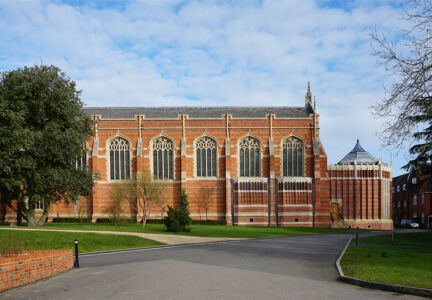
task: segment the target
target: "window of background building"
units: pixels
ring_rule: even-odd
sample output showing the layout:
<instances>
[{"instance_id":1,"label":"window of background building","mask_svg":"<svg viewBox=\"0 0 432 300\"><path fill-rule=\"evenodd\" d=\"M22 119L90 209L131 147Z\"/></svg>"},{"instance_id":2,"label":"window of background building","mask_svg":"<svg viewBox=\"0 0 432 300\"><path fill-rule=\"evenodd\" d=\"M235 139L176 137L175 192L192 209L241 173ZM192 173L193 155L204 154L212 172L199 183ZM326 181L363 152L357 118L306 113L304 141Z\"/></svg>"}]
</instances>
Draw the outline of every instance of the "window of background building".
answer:
<instances>
[{"instance_id":1,"label":"window of background building","mask_svg":"<svg viewBox=\"0 0 432 300\"><path fill-rule=\"evenodd\" d=\"M153 174L156 179L173 179L174 167L173 162L174 164L173 155L173 142L169 139L165 137L157 137L153 142Z\"/></svg>"},{"instance_id":2,"label":"window of background building","mask_svg":"<svg viewBox=\"0 0 432 300\"><path fill-rule=\"evenodd\" d=\"M421 204L424 205L424 193L422 193L421 196Z\"/></svg>"},{"instance_id":3,"label":"window of background building","mask_svg":"<svg viewBox=\"0 0 432 300\"><path fill-rule=\"evenodd\" d=\"M424 213L422 213L421 216L421 223L424 223Z\"/></svg>"},{"instance_id":4,"label":"window of background building","mask_svg":"<svg viewBox=\"0 0 432 300\"><path fill-rule=\"evenodd\" d=\"M405 198L404 203L404 207L407 207L407 200Z\"/></svg>"},{"instance_id":5,"label":"window of background building","mask_svg":"<svg viewBox=\"0 0 432 300\"><path fill-rule=\"evenodd\" d=\"M197 176L202 177L216 177L216 151L217 145L215 140L211 138L207 137L201 137L196 143L196 166Z\"/></svg>"},{"instance_id":6,"label":"window of background building","mask_svg":"<svg viewBox=\"0 0 432 300\"><path fill-rule=\"evenodd\" d=\"M414 194L413 197L413 205L417 205L417 194Z\"/></svg>"},{"instance_id":7,"label":"window of background building","mask_svg":"<svg viewBox=\"0 0 432 300\"><path fill-rule=\"evenodd\" d=\"M404 192L406 189L406 184L403 184L402 188Z\"/></svg>"},{"instance_id":8,"label":"window of background building","mask_svg":"<svg viewBox=\"0 0 432 300\"><path fill-rule=\"evenodd\" d=\"M283 176L303 176L304 162L303 158L304 146L303 141L298 138L294 137L288 137L284 142L282 147L283 151Z\"/></svg>"},{"instance_id":9,"label":"window of background building","mask_svg":"<svg viewBox=\"0 0 432 300\"><path fill-rule=\"evenodd\" d=\"M130 178L130 147L129 142L125 139L121 137L117 137L112 139L109 146L110 152L110 180L125 180Z\"/></svg>"},{"instance_id":10,"label":"window of background building","mask_svg":"<svg viewBox=\"0 0 432 300\"><path fill-rule=\"evenodd\" d=\"M417 213L415 212L413 212L413 218L416 218L417 217Z\"/></svg>"},{"instance_id":11,"label":"window of background building","mask_svg":"<svg viewBox=\"0 0 432 300\"><path fill-rule=\"evenodd\" d=\"M240 177L260 177L260 167L261 169L260 162L261 162L260 155L261 149L259 140L253 137L248 136L242 139L239 144L240 152Z\"/></svg>"},{"instance_id":12,"label":"window of background building","mask_svg":"<svg viewBox=\"0 0 432 300\"><path fill-rule=\"evenodd\" d=\"M397 188L397 192L400 192L400 186L398 184Z\"/></svg>"}]
</instances>

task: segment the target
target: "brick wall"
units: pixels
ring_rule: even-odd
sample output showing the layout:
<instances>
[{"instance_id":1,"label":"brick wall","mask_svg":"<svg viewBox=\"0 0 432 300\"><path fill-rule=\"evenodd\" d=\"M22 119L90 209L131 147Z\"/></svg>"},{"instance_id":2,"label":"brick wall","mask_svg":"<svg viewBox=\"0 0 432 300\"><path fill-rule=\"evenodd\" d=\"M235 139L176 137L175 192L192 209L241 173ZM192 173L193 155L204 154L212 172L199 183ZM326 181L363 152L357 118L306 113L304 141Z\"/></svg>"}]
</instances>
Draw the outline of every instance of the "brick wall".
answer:
<instances>
[{"instance_id":1,"label":"brick wall","mask_svg":"<svg viewBox=\"0 0 432 300\"><path fill-rule=\"evenodd\" d=\"M332 221L334 227L358 227L364 229L393 230L391 198L392 174L391 166L380 162L376 164L333 165L328 167L330 178L330 197Z\"/></svg>"},{"instance_id":2,"label":"brick wall","mask_svg":"<svg viewBox=\"0 0 432 300\"><path fill-rule=\"evenodd\" d=\"M48 277L72 268L73 264L73 251L69 249L67 250L41 250L14 252L10 251L0 256L0 292L37 280Z\"/></svg>"}]
</instances>

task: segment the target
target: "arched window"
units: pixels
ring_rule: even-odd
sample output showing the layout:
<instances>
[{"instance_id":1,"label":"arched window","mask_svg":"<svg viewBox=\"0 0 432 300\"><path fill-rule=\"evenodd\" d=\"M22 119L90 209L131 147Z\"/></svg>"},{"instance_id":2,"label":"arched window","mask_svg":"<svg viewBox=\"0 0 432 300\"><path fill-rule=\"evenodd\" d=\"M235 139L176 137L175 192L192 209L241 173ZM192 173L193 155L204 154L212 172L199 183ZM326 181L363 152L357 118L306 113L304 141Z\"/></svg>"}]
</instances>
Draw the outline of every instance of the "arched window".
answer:
<instances>
[{"instance_id":1,"label":"arched window","mask_svg":"<svg viewBox=\"0 0 432 300\"><path fill-rule=\"evenodd\" d=\"M112 139L109 146L110 152L110 180L124 180L130 178L130 146L129 142L125 139L121 137L117 137Z\"/></svg>"},{"instance_id":2,"label":"arched window","mask_svg":"<svg viewBox=\"0 0 432 300\"><path fill-rule=\"evenodd\" d=\"M304 176L304 158L303 160L304 145L303 141L298 138L294 137L288 137L284 142L282 147L283 153L283 176Z\"/></svg>"},{"instance_id":3,"label":"arched window","mask_svg":"<svg viewBox=\"0 0 432 300\"><path fill-rule=\"evenodd\" d=\"M214 139L207 137L201 137L196 143L196 158L197 172L197 176L201 177L205 177L216 176L216 142Z\"/></svg>"},{"instance_id":4,"label":"arched window","mask_svg":"<svg viewBox=\"0 0 432 300\"><path fill-rule=\"evenodd\" d=\"M260 161L261 163L260 154L260 142L258 139L249 136L242 139L239 144L240 152L239 150L240 158L240 177L260 177Z\"/></svg>"},{"instance_id":5,"label":"arched window","mask_svg":"<svg viewBox=\"0 0 432 300\"><path fill-rule=\"evenodd\" d=\"M165 137L157 137L153 142L153 173L156 179L174 179L173 172L174 174L173 161L173 142L169 139Z\"/></svg>"}]
</instances>

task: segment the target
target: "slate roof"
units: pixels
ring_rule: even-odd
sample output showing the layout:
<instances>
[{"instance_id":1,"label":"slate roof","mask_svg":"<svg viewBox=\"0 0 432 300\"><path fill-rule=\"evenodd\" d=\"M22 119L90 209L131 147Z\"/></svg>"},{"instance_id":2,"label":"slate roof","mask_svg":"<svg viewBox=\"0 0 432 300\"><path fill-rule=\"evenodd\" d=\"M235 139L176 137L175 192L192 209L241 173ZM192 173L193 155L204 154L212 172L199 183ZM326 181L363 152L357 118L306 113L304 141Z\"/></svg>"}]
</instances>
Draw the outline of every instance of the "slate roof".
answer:
<instances>
[{"instance_id":1,"label":"slate roof","mask_svg":"<svg viewBox=\"0 0 432 300\"><path fill-rule=\"evenodd\" d=\"M137 115L145 115L145 118L152 119L178 119L179 115L185 114L189 115L189 118L222 118L226 114L231 114L233 118L242 119L266 118L266 115L271 114L275 114L277 118L309 118L313 111L312 106L296 107L283 106L255 107L234 107L223 106L219 107L86 107L82 110L89 115L101 115L102 119L132 119Z\"/></svg>"},{"instance_id":2,"label":"slate roof","mask_svg":"<svg viewBox=\"0 0 432 300\"><path fill-rule=\"evenodd\" d=\"M377 164L379 161L373 156L368 152L364 150L362 146L360 144L358 139L357 142L355 146L352 151L349 152L342 160L338 162L339 165L348 164L354 164L354 160L355 162L356 160L357 164Z\"/></svg>"}]
</instances>

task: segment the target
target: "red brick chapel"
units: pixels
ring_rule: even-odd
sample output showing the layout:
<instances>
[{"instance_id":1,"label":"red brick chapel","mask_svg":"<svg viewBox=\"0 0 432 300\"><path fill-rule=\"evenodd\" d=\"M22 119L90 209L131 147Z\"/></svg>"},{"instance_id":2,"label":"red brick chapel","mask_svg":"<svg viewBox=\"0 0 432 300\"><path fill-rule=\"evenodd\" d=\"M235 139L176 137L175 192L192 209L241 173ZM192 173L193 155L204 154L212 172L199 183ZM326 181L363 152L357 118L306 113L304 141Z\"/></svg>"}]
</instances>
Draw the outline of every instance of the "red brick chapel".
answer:
<instances>
[{"instance_id":1,"label":"red brick chapel","mask_svg":"<svg viewBox=\"0 0 432 300\"><path fill-rule=\"evenodd\" d=\"M244 107L91 107L83 109L94 121L94 134L87 143L87 152L80 162L97 174L93 195L74 205L56 204L52 205L48 221L61 217L76 217L83 212L95 222L100 218L107 218L106 209L110 202L110 189L114 183L134 177L141 171L148 170L158 179L165 179L170 184L165 194L167 205L178 205L180 190L184 189L189 199L192 219L201 219L205 216L198 203L204 194L211 198L208 219L223 220L232 225L324 227L354 227L378 229L392 229L391 202L392 166L374 158L357 143L354 149L336 165L327 166L327 156L320 138L319 116L308 85L304 107L278 106ZM16 216L6 207L1 207L0 218L14 223ZM151 218L162 218L165 207L154 207ZM125 217L134 218L138 217L132 208L127 208Z\"/></svg>"}]
</instances>

